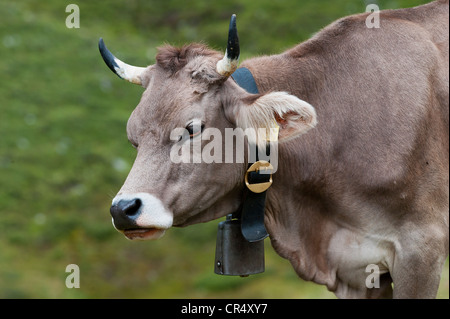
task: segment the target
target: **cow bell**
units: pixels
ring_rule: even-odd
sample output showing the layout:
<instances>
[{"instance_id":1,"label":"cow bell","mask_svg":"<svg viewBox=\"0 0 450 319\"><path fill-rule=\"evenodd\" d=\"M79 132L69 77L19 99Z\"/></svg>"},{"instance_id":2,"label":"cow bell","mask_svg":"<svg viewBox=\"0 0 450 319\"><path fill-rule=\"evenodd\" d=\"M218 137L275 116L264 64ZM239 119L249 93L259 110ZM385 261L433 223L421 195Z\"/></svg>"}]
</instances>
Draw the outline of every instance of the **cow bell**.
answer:
<instances>
[{"instance_id":1,"label":"cow bell","mask_svg":"<svg viewBox=\"0 0 450 319\"><path fill-rule=\"evenodd\" d=\"M227 216L226 220L219 223L216 246L215 263L214 273L222 275L240 276L244 277L250 275L264 272L265 268L264 257L264 241L250 242L245 239L241 231L241 220L232 218L232 214Z\"/></svg>"}]
</instances>

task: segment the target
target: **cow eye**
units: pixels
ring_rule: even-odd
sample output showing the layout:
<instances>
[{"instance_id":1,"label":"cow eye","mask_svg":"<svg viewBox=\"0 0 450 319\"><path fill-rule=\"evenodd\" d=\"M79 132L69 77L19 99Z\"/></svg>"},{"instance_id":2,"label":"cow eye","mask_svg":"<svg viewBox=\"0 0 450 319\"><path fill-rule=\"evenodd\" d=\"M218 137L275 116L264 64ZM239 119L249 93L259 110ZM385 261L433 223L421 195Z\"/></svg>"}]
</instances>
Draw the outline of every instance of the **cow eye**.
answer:
<instances>
[{"instance_id":1,"label":"cow eye","mask_svg":"<svg viewBox=\"0 0 450 319\"><path fill-rule=\"evenodd\" d=\"M186 128L189 134L189 136L191 139L199 135L200 135L204 128L204 124L199 121L193 121L189 123Z\"/></svg>"}]
</instances>

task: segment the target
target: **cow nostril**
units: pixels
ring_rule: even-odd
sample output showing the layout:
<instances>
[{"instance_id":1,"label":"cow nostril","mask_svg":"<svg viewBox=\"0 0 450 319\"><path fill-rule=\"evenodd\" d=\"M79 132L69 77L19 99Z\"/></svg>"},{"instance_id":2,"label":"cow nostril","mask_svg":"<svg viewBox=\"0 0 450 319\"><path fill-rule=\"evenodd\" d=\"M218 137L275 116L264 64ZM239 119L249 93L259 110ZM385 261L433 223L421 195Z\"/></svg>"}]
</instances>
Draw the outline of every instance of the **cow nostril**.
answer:
<instances>
[{"instance_id":1,"label":"cow nostril","mask_svg":"<svg viewBox=\"0 0 450 319\"><path fill-rule=\"evenodd\" d=\"M141 200L139 199L134 199L125 203L122 209L124 213L128 216L132 216L136 214L141 206L142 204Z\"/></svg>"},{"instance_id":2,"label":"cow nostril","mask_svg":"<svg viewBox=\"0 0 450 319\"><path fill-rule=\"evenodd\" d=\"M129 200L121 200L117 203L112 206L111 205L110 211L113 218L122 218L126 216L131 217L137 214L139 210L142 205L142 201L140 199L136 198L135 199Z\"/></svg>"}]
</instances>

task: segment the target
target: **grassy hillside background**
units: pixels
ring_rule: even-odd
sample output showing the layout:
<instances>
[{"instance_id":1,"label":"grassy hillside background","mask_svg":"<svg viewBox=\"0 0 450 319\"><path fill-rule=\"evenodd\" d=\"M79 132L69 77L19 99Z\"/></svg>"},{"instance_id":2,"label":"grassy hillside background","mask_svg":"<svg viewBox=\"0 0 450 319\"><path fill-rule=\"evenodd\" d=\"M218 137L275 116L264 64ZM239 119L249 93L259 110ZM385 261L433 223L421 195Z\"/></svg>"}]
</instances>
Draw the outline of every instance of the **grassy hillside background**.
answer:
<instances>
[{"instance_id":1,"label":"grassy hillside background","mask_svg":"<svg viewBox=\"0 0 450 319\"><path fill-rule=\"evenodd\" d=\"M224 50L229 19L231 13L237 13L242 55L242 60L253 55L276 53L299 43L339 17L364 11L368 1L357 0L209 1L64 1L0 0L0 7L0 179L0 298L327 298L335 298L326 288L299 280L288 262L275 254L266 239L266 273L245 278L218 276L213 273L213 267L217 221L168 231L162 240L154 242L130 242L112 228L109 208L111 200L122 184L134 160L135 151L128 143L125 130L127 119L139 100L143 89L120 80L105 66L98 53L97 44L100 35L116 55L129 63L142 66L153 63L157 47L164 43L179 44L200 40L217 49ZM65 285L67 264L78 264L81 274L81 288L68 290ZM66 29L66 5L76 2L81 12L79 29ZM379 0L378 5L383 9L414 6L427 2L422 0ZM449 298L448 260L437 297Z\"/></svg>"}]
</instances>

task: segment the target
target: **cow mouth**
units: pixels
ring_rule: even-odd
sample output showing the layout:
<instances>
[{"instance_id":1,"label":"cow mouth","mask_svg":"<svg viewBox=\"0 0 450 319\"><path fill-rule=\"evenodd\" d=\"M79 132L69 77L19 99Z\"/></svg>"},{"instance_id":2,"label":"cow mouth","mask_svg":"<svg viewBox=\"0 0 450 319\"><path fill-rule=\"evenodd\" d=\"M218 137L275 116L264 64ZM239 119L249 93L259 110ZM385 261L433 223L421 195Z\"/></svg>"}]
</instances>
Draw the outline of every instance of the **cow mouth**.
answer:
<instances>
[{"instance_id":1,"label":"cow mouth","mask_svg":"<svg viewBox=\"0 0 450 319\"><path fill-rule=\"evenodd\" d=\"M163 236L165 232L165 229L155 228L139 228L137 229L131 229L123 230L122 232L125 236L127 238L131 240L150 240L157 239Z\"/></svg>"}]
</instances>

